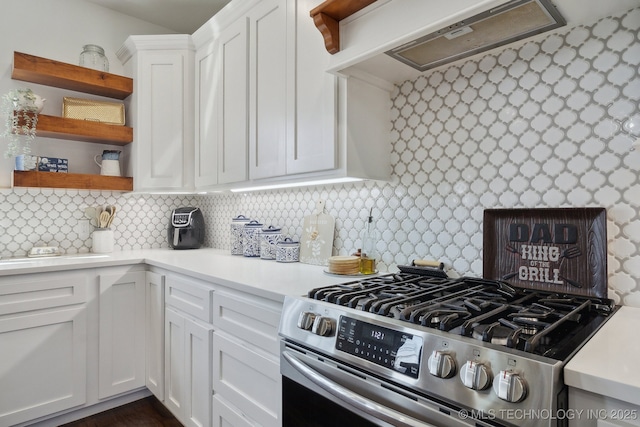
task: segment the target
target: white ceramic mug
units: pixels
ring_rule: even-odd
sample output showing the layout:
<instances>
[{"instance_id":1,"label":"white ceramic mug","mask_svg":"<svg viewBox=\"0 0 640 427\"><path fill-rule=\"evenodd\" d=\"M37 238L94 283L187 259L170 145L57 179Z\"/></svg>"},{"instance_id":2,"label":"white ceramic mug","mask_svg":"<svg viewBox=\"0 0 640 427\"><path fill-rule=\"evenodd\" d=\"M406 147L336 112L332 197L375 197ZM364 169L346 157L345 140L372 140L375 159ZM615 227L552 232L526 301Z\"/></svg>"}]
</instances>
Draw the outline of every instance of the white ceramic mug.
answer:
<instances>
[{"instance_id":1,"label":"white ceramic mug","mask_svg":"<svg viewBox=\"0 0 640 427\"><path fill-rule=\"evenodd\" d=\"M101 171L101 175L108 176L121 176L119 160L115 160L105 159L100 164L99 159L103 156L99 154L94 157L95 163L100 167Z\"/></svg>"}]
</instances>

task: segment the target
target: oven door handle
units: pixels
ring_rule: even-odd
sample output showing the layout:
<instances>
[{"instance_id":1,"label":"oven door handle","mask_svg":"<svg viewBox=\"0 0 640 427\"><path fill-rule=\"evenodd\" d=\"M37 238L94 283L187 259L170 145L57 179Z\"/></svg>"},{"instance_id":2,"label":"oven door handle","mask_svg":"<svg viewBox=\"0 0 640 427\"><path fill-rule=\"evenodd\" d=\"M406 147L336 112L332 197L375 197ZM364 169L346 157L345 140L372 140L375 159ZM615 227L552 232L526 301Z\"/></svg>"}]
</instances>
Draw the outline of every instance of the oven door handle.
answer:
<instances>
[{"instance_id":1,"label":"oven door handle","mask_svg":"<svg viewBox=\"0 0 640 427\"><path fill-rule=\"evenodd\" d=\"M282 356L292 367L309 380L330 394L338 398L343 402L378 419L385 421L395 426L406 427L435 427L410 417L402 413L386 407L363 397L340 385L328 379L302 362L294 356L283 350Z\"/></svg>"}]
</instances>

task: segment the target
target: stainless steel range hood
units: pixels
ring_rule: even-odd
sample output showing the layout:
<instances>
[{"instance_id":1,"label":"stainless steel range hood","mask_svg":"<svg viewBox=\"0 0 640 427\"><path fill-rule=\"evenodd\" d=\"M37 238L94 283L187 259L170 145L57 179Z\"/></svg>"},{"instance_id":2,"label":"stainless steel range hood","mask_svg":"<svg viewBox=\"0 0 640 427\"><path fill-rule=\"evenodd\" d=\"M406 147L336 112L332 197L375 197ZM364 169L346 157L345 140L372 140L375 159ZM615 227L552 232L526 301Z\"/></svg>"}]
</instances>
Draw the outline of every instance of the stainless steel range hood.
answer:
<instances>
[{"instance_id":1,"label":"stainless steel range hood","mask_svg":"<svg viewBox=\"0 0 640 427\"><path fill-rule=\"evenodd\" d=\"M388 51L386 53L392 57L420 71L424 71L433 68L491 49L562 26L566 24L565 20L549 0L514 0L459 22Z\"/></svg>"}]
</instances>

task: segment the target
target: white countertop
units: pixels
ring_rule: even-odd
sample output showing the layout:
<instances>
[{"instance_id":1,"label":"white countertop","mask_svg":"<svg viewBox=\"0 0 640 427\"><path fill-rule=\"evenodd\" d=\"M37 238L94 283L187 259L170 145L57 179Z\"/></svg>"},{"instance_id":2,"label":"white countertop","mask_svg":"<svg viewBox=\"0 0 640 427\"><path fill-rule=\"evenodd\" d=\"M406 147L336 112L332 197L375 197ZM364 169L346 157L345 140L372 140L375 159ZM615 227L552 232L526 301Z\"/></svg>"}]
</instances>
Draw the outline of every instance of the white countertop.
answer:
<instances>
[{"instance_id":1,"label":"white countertop","mask_svg":"<svg viewBox=\"0 0 640 427\"><path fill-rule=\"evenodd\" d=\"M285 295L303 295L313 288L359 279L359 277L343 277L324 274L325 267L298 263L279 263L274 261L230 255L227 251L215 249L181 250L162 249L148 249L98 254L85 254L62 256L49 258L7 259L0 260L0 276L89 268L142 264L146 264L184 274L203 280L282 302ZM640 337L637 330L640 325L640 308L621 307L586 345L569 361L564 370L565 383L572 387L611 397L640 406L640 371L635 367L640 357Z\"/></svg>"},{"instance_id":2,"label":"white countertop","mask_svg":"<svg viewBox=\"0 0 640 427\"><path fill-rule=\"evenodd\" d=\"M210 282L248 292L267 298L282 301L286 295L303 295L313 288L359 279L361 277L337 276L324 274L326 267L297 263L280 263L273 260L235 256L224 250L203 248L195 250L151 249L113 252L109 254L83 254L41 258L0 259L0 276L57 271L72 269L92 268L139 264L143 263L184 274Z\"/></svg>"},{"instance_id":3,"label":"white countertop","mask_svg":"<svg viewBox=\"0 0 640 427\"><path fill-rule=\"evenodd\" d=\"M565 383L570 386L597 394L606 396L640 406L640 370L637 365L640 358L640 308L622 306L569 362L564 369Z\"/></svg>"}]
</instances>

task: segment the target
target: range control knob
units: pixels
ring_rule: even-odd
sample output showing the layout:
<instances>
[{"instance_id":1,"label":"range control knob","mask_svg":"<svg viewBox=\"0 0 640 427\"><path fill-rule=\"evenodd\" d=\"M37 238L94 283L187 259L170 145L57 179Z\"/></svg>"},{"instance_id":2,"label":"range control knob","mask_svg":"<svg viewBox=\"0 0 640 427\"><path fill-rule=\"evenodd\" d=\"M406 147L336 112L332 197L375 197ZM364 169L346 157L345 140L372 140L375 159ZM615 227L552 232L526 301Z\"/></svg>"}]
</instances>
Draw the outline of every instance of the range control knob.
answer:
<instances>
[{"instance_id":1,"label":"range control knob","mask_svg":"<svg viewBox=\"0 0 640 427\"><path fill-rule=\"evenodd\" d=\"M306 330L311 330L312 327L316 317L316 314L311 312L305 311L300 313L298 318L297 325L298 328Z\"/></svg>"},{"instance_id":2,"label":"range control knob","mask_svg":"<svg viewBox=\"0 0 640 427\"><path fill-rule=\"evenodd\" d=\"M333 325L333 321L331 318L327 317L320 316L316 316L311 329L312 333L322 336L327 336L331 335L334 329Z\"/></svg>"},{"instance_id":3,"label":"range control knob","mask_svg":"<svg viewBox=\"0 0 640 427\"><path fill-rule=\"evenodd\" d=\"M520 402L526 398L527 394L527 385L525 380L517 373L508 370L506 371L502 371L494 378L493 387L494 391L499 398L506 401L514 403Z\"/></svg>"},{"instance_id":4,"label":"range control knob","mask_svg":"<svg viewBox=\"0 0 640 427\"><path fill-rule=\"evenodd\" d=\"M491 385L492 378L491 375L490 368L483 363L471 361L467 361L462 367L460 371L460 377L464 385L469 388L475 390L483 390L487 388Z\"/></svg>"},{"instance_id":5,"label":"range control knob","mask_svg":"<svg viewBox=\"0 0 640 427\"><path fill-rule=\"evenodd\" d=\"M434 350L428 360L428 367L430 374L440 378L450 378L455 375L456 371L456 366L455 359L449 354L445 352L437 350Z\"/></svg>"}]
</instances>

